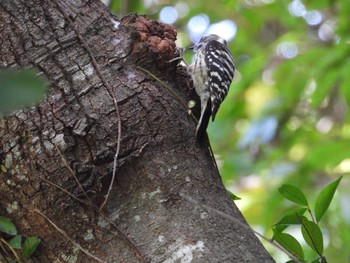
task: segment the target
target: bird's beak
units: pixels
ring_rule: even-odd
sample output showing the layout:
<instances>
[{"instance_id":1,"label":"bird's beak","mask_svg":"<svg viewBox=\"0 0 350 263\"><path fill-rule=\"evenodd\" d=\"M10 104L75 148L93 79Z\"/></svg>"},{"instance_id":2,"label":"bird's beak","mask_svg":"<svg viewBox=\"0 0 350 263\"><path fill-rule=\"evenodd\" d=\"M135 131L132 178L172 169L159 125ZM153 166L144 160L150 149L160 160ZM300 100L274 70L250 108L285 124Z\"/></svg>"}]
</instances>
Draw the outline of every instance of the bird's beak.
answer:
<instances>
[{"instance_id":1,"label":"bird's beak","mask_svg":"<svg viewBox=\"0 0 350 263\"><path fill-rule=\"evenodd\" d=\"M189 50L193 50L194 48L194 46L190 46L190 47L185 48L185 51Z\"/></svg>"}]
</instances>

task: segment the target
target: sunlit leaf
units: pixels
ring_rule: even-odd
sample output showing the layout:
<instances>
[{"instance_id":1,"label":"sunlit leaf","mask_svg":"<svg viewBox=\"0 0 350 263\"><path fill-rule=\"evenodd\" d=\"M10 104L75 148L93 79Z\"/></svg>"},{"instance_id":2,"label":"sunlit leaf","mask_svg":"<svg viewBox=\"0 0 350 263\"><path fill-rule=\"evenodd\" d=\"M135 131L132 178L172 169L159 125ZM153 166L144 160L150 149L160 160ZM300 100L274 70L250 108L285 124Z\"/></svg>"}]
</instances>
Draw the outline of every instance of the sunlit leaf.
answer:
<instances>
[{"instance_id":1,"label":"sunlit leaf","mask_svg":"<svg viewBox=\"0 0 350 263\"><path fill-rule=\"evenodd\" d=\"M298 188L292 185L284 184L279 188L279 192L287 199L293 202L301 205L308 206L308 203L306 198L302 191Z\"/></svg>"},{"instance_id":2,"label":"sunlit leaf","mask_svg":"<svg viewBox=\"0 0 350 263\"><path fill-rule=\"evenodd\" d=\"M12 221L8 218L1 216L0 217L0 232L6 233L10 235L15 235L17 234L17 230L15 226Z\"/></svg>"},{"instance_id":3,"label":"sunlit leaf","mask_svg":"<svg viewBox=\"0 0 350 263\"><path fill-rule=\"evenodd\" d=\"M319 222L327 210L334 196L334 194L339 184L342 177L339 178L322 189L318 196L316 200L315 209L315 215L317 222Z\"/></svg>"}]
</instances>

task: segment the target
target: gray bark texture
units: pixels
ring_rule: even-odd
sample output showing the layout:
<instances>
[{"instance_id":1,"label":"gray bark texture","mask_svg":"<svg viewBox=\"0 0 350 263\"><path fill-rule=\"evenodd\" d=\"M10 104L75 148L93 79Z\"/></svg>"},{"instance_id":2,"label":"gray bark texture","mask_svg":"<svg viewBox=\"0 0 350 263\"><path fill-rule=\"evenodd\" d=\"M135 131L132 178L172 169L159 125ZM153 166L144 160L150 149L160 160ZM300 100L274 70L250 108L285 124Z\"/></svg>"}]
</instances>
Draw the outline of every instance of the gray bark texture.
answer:
<instances>
[{"instance_id":1,"label":"gray bark texture","mask_svg":"<svg viewBox=\"0 0 350 263\"><path fill-rule=\"evenodd\" d=\"M132 14L118 20L100 1L76 0L0 0L0 67L33 68L46 79L50 87L46 98L40 105L17 112L0 120L0 215L11 218L23 236L38 236L42 241L30 262L269 262L274 262L254 234L226 192L208 147L196 145L194 136L196 123L182 102L189 101L193 93L190 79L184 68L168 61L176 56L175 48L176 30L171 26L152 21L143 16ZM112 178L114 164L116 169L116 178L105 206L101 207L106 197ZM208 207L224 212L224 217Z\"/></svg>"}]
</instances>

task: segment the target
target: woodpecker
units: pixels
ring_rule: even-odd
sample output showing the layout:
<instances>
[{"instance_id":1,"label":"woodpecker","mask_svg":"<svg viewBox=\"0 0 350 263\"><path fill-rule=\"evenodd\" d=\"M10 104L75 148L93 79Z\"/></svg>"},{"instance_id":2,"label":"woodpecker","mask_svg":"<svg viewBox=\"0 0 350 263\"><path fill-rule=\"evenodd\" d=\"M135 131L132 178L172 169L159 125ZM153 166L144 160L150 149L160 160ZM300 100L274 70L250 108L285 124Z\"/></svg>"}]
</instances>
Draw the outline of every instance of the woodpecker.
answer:
<instances>
[{"instance_id":1,"label":"woodpecker","mask_svg":"<svg viewBox=\"0 0 350 263\"><path fill-rule=\"evenodd\" d=\"M213 122L216 114L222 102L225 98L227 94L234 75L235 65L233 58L229 50L225 38L212 34L207 36L202 37L198 43L193 46L193 49L195 53L192 63L189 65L188 70L192 78L196 93L200 97L201 107L201 115L196 130L196 138L199 143L202 140L209 122L211 116Z\"/></svg>"}]
</instances>

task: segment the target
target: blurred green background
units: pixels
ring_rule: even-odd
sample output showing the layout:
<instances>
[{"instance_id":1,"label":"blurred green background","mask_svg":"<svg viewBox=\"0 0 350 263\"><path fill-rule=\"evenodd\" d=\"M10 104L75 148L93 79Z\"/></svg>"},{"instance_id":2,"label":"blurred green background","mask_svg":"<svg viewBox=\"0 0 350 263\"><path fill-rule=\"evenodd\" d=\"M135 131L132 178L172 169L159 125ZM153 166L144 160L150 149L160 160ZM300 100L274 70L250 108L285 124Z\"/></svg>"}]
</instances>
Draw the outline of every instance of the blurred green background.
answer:
<instances>
[{"instance_id":1,"label":"blurred green background","mask_svg":"<svg viewBox=\"0 0 350 263\"><path fill-rule=\"evenodd\" d=\"M271 227L294 205L282 198L277 189L284 183L296 185L304 191L311 202L315 199L321 188L342 175L344 176L324 220L320 225L324 235L325 255L329 262L350 262L350 126L348 110L350 97L350 1L311 0L307 1L248 0L234 1L224 0L220 1L146 0L133 1L122 0L106 2L118 16L133 12L146 15L150 18L172 24L178 29L178 46L187 46L204 34L211 33L220 34L229 40L229 47L236 61L237 71L228 96L218 112L215 122L210 124L209 133L214 152L217 158L223 180L227 188L242 198L237 204L252 227L268 237L272 236ZM287 261L287 257L268 244L264 243L277 262ZM299 230L291 229L292 234L300 240L301 235ZM316 256L305 246L306 252L311 258Z\"/></svg>"}]
</instances>

